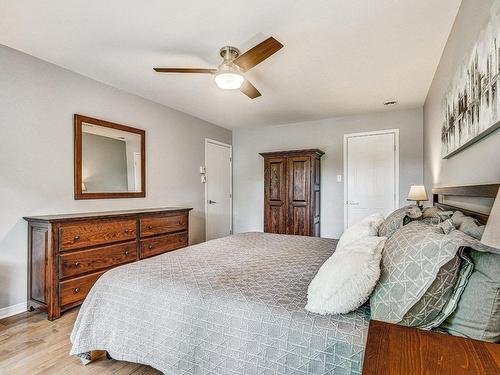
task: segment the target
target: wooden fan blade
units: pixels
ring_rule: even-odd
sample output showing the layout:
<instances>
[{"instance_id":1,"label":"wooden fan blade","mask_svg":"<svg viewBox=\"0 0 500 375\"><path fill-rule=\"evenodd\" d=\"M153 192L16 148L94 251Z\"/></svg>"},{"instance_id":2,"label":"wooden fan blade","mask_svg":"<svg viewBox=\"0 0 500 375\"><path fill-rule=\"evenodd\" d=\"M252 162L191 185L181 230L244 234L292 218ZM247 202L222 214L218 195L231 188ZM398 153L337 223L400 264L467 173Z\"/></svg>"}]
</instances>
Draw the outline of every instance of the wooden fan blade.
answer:
<instances>
[{"instance_id":1,"label":"wooden fan blade","mask_svg":"<svg viewBox=\"0 0 500 375\"><path fill-rule=\"evenodd\" d=\"M248 80L245 80L239 90L250 98L253 99L258 97L262 95L261 94Z\"/></svg>"},{"instance_id":2,"label":"wooden fan blade","mask_svg":"<svg viewBox=\"0 0 500 375\"><path fill-rule=\"evenodd\" d=\"M272 37L269 38L252 48L238 57L233 62L240 67L243 71L247 71L263 61L275 53L283 47L281 43Z\"/></svg>"},{"instance_id":3,"label":"wooden fan blade","mask_svg":"<svg viewBox=\"0 0 500 375\"><path fill-rule=\"evenodd\" d=\"M155 68L153 69L157 72L166 73L200 73L211 74L216 73L217 69L194 68Z\"/></svg>"}]
</instances>

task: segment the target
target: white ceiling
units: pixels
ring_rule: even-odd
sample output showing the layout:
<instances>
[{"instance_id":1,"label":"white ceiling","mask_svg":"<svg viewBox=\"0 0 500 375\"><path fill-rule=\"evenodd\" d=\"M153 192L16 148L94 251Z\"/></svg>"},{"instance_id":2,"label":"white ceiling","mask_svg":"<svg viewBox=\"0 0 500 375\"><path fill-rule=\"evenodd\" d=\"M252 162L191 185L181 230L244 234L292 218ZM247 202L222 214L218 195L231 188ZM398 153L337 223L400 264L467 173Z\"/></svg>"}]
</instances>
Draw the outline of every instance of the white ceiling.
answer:
<instances>
[{"instance_id":1,"label":"white ceiling","mask_svg":"<svg viewBox=\"0 0 500 375\"><path fill-rule=\"evenodd\" d=\"M390 109L414 108L423 104L461 0L231 0L186 0L182 1L162 0L54 0L50 1L0 0L0 43L19 50L113 86L228 128L250 127L311 120L349 114L387 110L381 105L384 101L395 98L400 104ZM220 63L219 48L225 45L233 45L244 51L271 35L284 44L284 48L249 72L247 76L264 96L253 100L238 92L218 89L210 75L179 75L154 73L153 66L190 67L215 67Z\"/></svg>"}]
</instances>

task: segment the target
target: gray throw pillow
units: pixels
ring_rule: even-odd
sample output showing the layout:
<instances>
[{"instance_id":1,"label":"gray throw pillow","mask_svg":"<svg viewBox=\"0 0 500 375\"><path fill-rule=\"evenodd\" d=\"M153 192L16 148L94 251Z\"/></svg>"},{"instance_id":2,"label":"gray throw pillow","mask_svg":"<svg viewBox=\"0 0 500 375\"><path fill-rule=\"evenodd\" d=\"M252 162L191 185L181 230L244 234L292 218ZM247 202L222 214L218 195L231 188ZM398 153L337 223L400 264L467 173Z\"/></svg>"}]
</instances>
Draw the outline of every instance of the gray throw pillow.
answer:
<instances>
[{"instance_id":1,"label":"gray throw pillow","mask_svg":"<svg viewBox=\"0 0 500 375\"><path fill-rule=\"evenodd\" d=\"M474 239L481 240L483 234L485 229L485 225L478 225L478 221L471 217L464 215L461 211L456 211L451 220L453 224L456 228ZM488 251L487 249L482 251ZM491 252L496 252L495 250Z\"/></svg>"},{"instance_id":2,"label":"gray throw pillow","mask_svg":"<svg viewBox=\"0 0 500 375\"><path fill-rule=\"evenodd\" d=\"M455 227L460 230L464 232L468 228L473 227L477 227L477 220L469 216L464 215L461 211L456 211L451 218L452 221Z\"/></svg>"},{"instance_id":3,"label":"gray throw pillow","mask_svg":"<svg viewBox=\"0 0 500 375\"><path fill-rule=\"evenodd\" d=\"M438 224L438 227L442 229L445 234L449 234L451 231L456 230L455 226L454 226L452 221L449 219Z\"/></svg>"},{"instance_id":4,"label":"gray throw pillow","mask_svg":"<svg viewBox=\"0 0 500 375\"><path fill-rule=\"evenodd\" d=\"M422 217L422 212L418 206L414 205L407 205L391 213L384 221L379 228L379 236L388 237L392 236L397 230L403 226L403 222L405 217L407 216L412 219L416 219Z\"/></svg>"},{"instance_id":5,"label":"gray throw pillow","mask_svg":"<svg viewBox=\"0 0 500 375\"><path fill-rule=\"evenodd\" d=\"M481 240L482 237L486 226L484 225L479 226L475 225L476 226L470 226L463 229L464 230L461 229L464 233L478 240Z\"/></svg>"},{"instance_id":6,"label":"gray throw pillow","mask_svg":"<svg viewBox=\"0 0 500 375\"><path fill-rule=\"evenodd\" d=\"M382 256L381 269L381 277L370 299L371 310L373 319L428 329L438 326L454 310L449 306L455 304L460 294L456 289L457 283L463 286L463 279L468 275L462 275L460 271L461 258L458 253L463 246L476 246L475 240L456 230L444 235L442 228L416 221L401 228L391 237L386 242ZM468 267L469 274L473 268Z\"/></svg>"},{"instance_id":7,"label":"gray throw pillow","mask_svg":"<svg viewBox=\"0 0 500 375\"><path fill-rule=\"evenodd\" d=\"M438 206L431 206L429 207L425 207L422 212L422 219L428 223L436 225L448 219L453 215L453 211L445 211Z\"/></svg>"},{"instance_id":8,"label":"gray throw pillow","mask_svg":"<svg viewBox=\"0 0 500 375\"><path fill-rule=\"evenodd\" d=\"M440 327L450 334L486 341L495 342L500 342L500 255L490 253L471 250L470 256L474 264L474 269L464 290L459 301L456 309L446 320Z\"/></svg>"}]
</instances>

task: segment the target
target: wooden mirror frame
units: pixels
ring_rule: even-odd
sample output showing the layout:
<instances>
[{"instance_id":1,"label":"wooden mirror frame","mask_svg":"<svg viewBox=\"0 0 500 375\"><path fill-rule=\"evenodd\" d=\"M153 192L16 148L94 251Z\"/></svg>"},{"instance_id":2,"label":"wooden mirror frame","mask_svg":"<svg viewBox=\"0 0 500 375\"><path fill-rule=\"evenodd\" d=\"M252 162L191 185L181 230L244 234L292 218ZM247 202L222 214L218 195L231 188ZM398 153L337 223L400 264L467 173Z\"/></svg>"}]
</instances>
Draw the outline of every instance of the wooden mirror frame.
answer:
<instances>
[{"instance_id":1,"label":"wooden mirror frame","mask_svg":"<svg viewBox=\"0 0 500 375\"><path fill-rule=\"evenodd\" d=\"M90 199L134 198L141 198L145 197L146 185L145 142L145 131L143 130L123 125L76 114L74 116L74 196L75 200ZM82 190L82 123L87 123L133 133L140 135L141 139L141 192L120 192L84 193Z\"/></svg>"}]
</instances>

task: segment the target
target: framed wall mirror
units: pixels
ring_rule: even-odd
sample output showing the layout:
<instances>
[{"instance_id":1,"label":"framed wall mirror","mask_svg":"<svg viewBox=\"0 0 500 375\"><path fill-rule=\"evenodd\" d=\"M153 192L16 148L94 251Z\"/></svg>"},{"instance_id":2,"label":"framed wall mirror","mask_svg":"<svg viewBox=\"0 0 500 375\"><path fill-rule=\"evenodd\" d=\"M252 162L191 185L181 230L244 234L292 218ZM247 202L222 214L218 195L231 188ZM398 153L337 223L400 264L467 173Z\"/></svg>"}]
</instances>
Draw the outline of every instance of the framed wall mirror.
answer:
<instances>
[{"instance_id":1,"label":"framed wall mirror","mask_svg":"<svg viewBox=\"0 0 500 375\"><path fill-rule=\"evenodd\" d=\"M74 187L75 199L141 198L145 196L145 131L135 128L93 118L76 114L74 118L75 142L75 170Z\"/></svg>"}]
</instances>

